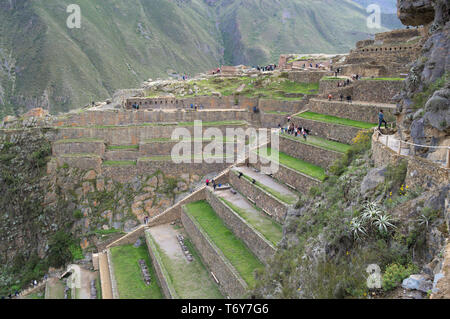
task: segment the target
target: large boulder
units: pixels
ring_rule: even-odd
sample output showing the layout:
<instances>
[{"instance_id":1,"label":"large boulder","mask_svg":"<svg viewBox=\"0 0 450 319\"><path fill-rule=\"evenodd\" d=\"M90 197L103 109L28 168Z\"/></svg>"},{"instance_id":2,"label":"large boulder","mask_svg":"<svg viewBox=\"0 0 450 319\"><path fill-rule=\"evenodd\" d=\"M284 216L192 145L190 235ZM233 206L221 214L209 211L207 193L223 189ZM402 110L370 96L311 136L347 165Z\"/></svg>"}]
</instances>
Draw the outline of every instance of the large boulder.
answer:
<instances>
[{"instance_id":1,"label":"large boulder","mask_svg":"<svg viewBox=\"0 0 450 319\"><path fill-rule=\"evenodd\" d=\"M386 167L387 166L383 166L383 167L374 168L370 170L361 183L360 192L363 196L375 189L379 184L383 183L385 179Z\"/></svg>"},{"instance_id":2,"label":"large boulder","mask_svg":"<svg viewBox=\"0 0 450 319\"><path fill-rule=\"evenodd\" d=\"M426 293L432 289L433 285L432 281L428 279L427 275L417 274L416 275L412 275L409 277L403 280L402 285L404 289L416 290L421 291Z\"/></svg>"},{"instance_id":3,"label":"large boulder","mask_svg":"<svg viewBox=\"0 0 450 319\"><path fill-rule=\"evenodd\" d=\"M424 117L425 123L441 131L445 131L450 128L450 88L445 88L435 92L431 98L427 102L425 106L426 113L425 113Z\"/></svg>"},{"instance_id":4,"label":"large boulder","mask_svg":"<svg viewBox=\"0 0 450 319\"><path fill-rule=\"evenodd\" d=\"M397 0L397 14L399 18L404 25L411 26L416 26L428 24L434 20L434 14L433 1L429 0Z\"/></svg>"}]
</instances>

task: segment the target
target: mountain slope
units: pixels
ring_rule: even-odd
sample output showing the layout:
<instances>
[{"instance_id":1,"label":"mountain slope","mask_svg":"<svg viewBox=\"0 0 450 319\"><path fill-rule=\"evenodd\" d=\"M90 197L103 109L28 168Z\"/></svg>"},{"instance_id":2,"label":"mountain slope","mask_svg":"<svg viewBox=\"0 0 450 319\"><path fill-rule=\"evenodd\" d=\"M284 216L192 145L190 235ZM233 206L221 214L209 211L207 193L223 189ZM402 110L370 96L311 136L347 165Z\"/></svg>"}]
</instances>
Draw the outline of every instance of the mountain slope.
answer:
<instances>
[{"instance_id":1,"label":"mountain slope","mask_svg":"<svg viewBox=\"0 0 450 319\"><path fill-rule=\"evenodd\" d=\"M366 12L361 6L349 0L107 0L80 0L76 2L81 8L81 29L69 29L66 25L67 14L66 7L74 1L68 0L9 0L0 2L0 117L14 113L19 114L33 107L44 107L55 113L80 107L92 101L107 98L117 89L135 87L148 77L165 77L171 72L192 74L210 69L222 64L263 64L277 61L280 53L307 52L342 53L354 46L355 41L366 38L368 34L387 30L371 30L366 27Z\"/></svg>"}]
</instances>

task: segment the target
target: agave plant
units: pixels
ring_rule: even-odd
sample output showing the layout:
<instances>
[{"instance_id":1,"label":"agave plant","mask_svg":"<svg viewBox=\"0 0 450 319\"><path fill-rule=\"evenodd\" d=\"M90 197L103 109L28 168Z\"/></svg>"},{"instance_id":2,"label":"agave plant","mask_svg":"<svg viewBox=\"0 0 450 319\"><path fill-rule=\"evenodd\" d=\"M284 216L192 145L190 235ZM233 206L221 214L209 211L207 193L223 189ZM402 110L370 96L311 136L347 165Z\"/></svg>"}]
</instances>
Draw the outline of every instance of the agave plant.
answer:
<instances>
[{"instance_id":1,"label":"agave plant","mask_svg":"<svg viewBox=\"0 0 450 319\"><path fill-rule=\"evenodd\" d=\"M364 221L356 217L354 219L353 217L350 223L350 229L353 234L353 235L357 240L360 236L360 234L365 235L367 234L364 225Z\"/></svg>"},{"instance_id":2,"label":"agave plant","mask_svg":"<svg viewBox=\"0 0 450 319\"><path fill-rule=\"evenodd\" d=\"M423 214L421 214L416 221L420 224L418 225L425 225L426 228L428 228L429 223L429 219Z\"/></svg>"},{"instance_id":3,"label":"agave plant","mask_svg":"<svg viewBox=\"0 0 450 319\"><path fill-rule=\"evenodd\" d=\"M396 228L396 226L391 223L393 221L392 217L388 214L381 214L376 216L373 222L373 224L377 227L380 232L387 232L388 230L388 228Z\"/></svg>"},{"instance_id":4,"label":"agave plant","mask_svg":"<svg viewBox=\"0 0 450 319\"><path fill-rule=\"evenodd\" d=\"M369 202L365 204L365 207L361 216L362 220L372 222L376 220L378 216L382 215L383 212L382 212L377 203L373 202Z\"/></svg>"}]
</instances>

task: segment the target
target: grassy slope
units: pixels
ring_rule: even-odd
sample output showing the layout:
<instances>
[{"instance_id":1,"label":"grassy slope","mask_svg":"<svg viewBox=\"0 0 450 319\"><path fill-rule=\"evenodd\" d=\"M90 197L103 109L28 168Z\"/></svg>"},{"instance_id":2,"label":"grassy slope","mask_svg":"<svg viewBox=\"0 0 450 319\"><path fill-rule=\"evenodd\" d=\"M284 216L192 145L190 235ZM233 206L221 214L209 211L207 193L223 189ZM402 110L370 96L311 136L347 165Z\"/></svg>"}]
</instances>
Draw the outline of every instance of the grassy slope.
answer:
<instances>
[{"instance_id":1,"label":"grassy slope","mask_svg":"<svg viewBox=\"0 0 450 319\"><path fill-rule=\"evenodd\" d=\"M114 271L117 283L119 294L121 299L162 299L163 296L157 282L157 277L150 260L146 245L144 244L137 248L132 245L125 245L111 248L111 255L114 266ZM148 287L142 279L142 273L137 260L144 259L148 265L151 278L151 283Z\"/></svg>"},{"instance_id":2,"label":"grassy slope","mask_svg":"<svg viewBox=\"0 0 450 319\"><path fill-rule=\"evenodd\" d=\"M372 128L376 126L376 124L358 121L327 115L311 112L306 112L296 115L296 117L297 117L329 123L350 126L355 127L363 129L368 129Z\"/></svg>"},{"instance_id":3,"label":"grassy slope","mask_svg":"<svg viewBox=\"0 0 450 319\"><path fill-rule=\"evenodd\" d=\"M350 145L334 141L329 140L322 138L314 136L308 136L306 141L300 136L296 137L292 135L284 133L280 135L285 138L293 140L297 142L309 145L320 147L326 149L343 153L350 149Z\"/></svg>"},{"instance_id":4,"label":"grassy slope","mask_svg":"<svg viewBox=\"0 0 450 319\"><path fill-rule=\"evenodd\" d=\"M265 147L258 149L258 152L260 155L268 158L274 160L277 158L276 153L278 156L278 161L279 163L288 167L292 169L320 180L324 180L326 174L324 169L320 167L310 163L293 157L286 154L282 152L278 152L277 150ZM267 154L267 156L264 155Z\"/></svg>"},{"instance_id":5,"label":"grassy slope","mask_svg":"<svg viewBox=\"0 0 450 319\"><path fill-rule=\"evenodd\" d=\"M195 248L192 244L189 239L185 239L185 244L194 259L192 262L188 263L179 259L169 257L154 240L150 237L154 244L160 258L160 262L164 267L166 276L178 296L183 299L222 299L223 297L217 286L213 281L201 260L199 255ZM148 232L145 236L151 236ZM186 258L182 256L181 258Z\"/></svg>"},{"instance_id":6,"label":"grassy slope","mask_svg":"<svg viewBox=\"0 0 450 319\"><path fill-rule=\"evenodd\" d=\"M281 241L282 237L282 226L270 218L266 216L261 212L261 214L257 216L253 213L249 213L245 210L235 205L231 202L224 199L220 199L235 212L251 225L259 232L269 241L275 246Z\"/></svg>"},{"instance_id":7,"label":"grassy slope","mask_svg":"<svg viewBox=\"0 0 450 319\"><path fill-rule=\"evenodd\" d=\"M204 201L200 201L186 205L187 211L201 226L215 244L222 252L225 256L237 270L250 287L254 286L256 282L253 273L257 269L263 269L263 265L251 252L240 239L239 239L227 228L208 203Z\"/></svg>"}]
</instances>

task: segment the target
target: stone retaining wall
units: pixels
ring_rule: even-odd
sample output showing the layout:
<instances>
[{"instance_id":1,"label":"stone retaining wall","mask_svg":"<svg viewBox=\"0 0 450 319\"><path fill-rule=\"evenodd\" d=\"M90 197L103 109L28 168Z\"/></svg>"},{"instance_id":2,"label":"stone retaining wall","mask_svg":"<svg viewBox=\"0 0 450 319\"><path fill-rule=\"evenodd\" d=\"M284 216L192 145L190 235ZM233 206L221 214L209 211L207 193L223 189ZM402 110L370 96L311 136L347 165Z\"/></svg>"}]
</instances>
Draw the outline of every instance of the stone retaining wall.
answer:
<instances>
[{"instance_id":1,"label":"stone retaining wall","mask_svg":"<svg viewBox=\"0 0 450 319\"><path fill-rule=\"evenodd\" d=\"M303 110L308 103L310 97L305 97L296 101L288 101L268 99L260 99L258 104L258 108L259 108L261 112L274 112L272 111L286 112L290 114L294 114L299 112ZM253 110L248 110L251 111Z\"/></svg>"},{"instance_id":2,"label":"stone retaining wall","mask_svg":"<svg viewBox=\"0 0 450 319\"><path fill-rule=\"evenodd\" d=\"M230 170L229 174L229 178L230 182L234 189L235 189L255 202L257 206L263 209L272 214L273 218L280 223L284 223L284 222L289 205L279 200L256 185L253 185L250 181L243 177L239 178L235 171Z\"/></svg>"},{"instance_id":3,"label":"stone retaining wall","mask_svg":"<svg viewBox=\"0 0 450 319\"><path fill-rule=\"evenodd\" d=\"M113 150L109 151L104 152L104 160L109 161L120 161L137 160L141 155L141 153L137 150Z\"/></svg>"},{"instance_id":4,"label":"stone retaining wall","mask_svg":"<svg viewBox=\"0 0 450 319\"><path fill-rule=\"evenodd\" d=\"M294 141L286 137L280 136L279 147L279 151L291 156L305 161L321 167L327 169L330 165L343 156L343 153L338 152L306 144L299 142ZM300 140L304 137L299 137Z\"/></svg>"},{"instance_id":5,"label":"stone retaining wall","mask_svg":"<svg viewBox=\"0 0 450 319\"><path fill-rule=\"evenodd\" d=\"M166 141L164 142L143 142L139 144L139 156L143 157L147 156L166 155L171 155L172 150L176 144L182 145L186 148L190 148L192 154L202 154L202 153L206 146L210 145L210 147L217 146L219 150L222 144L223 145L222 150L223 154L226 154L227 149L227 145L232 144L235 153L237 148L237 143L231 143L219 141L218 142L212 141L198 141L203 144L199 152L196 152L194 146L194 141Z\"/></svg>"},{"instance_id":6,"label":"stone retaining wall","mask_svg":"<svg viewBox=\"0 0 450 319\"><path fill-rule=\"evenodd\" d=\"M78 154L82 153L86 153L95 154L101 156L105 153L105 145L103 141L89 141L81 142L56 142L52 144L52 155L55 156L72 153Z\"/></svg>"},{"instance_id":7,"label":"stone retaining wall","mask_svg":"<svg viewBox=\"0 0 450 319\"><path fill-rule=\"evenodd\" d=\"M356 101L372 102L381 103L395 103L392 99L396 94L400 93L404 85L404 81L365 80L358 80L354 86L353 95L354 93L353 100Z\"/></svg>"},{"instance_id":8,"label":"stone retaining wall","mask_svg":"<svg viewBox=\"0 0 450 319\"><path fill-rule=\"evenodd\" d=\"M314 186L317 186L322 182L299 172L289 168L279 163L279 168L277 172L273 174L273 178L274 178L284 184L288 184L294 187L298 191L304 193L308 192L310 188ZM261 170L261 162L251 165L260 170ZM266 165L262 165L264 167Z\"/></svg>"},{"instance_id":9,"label":"stone retaining wall","mask_svg":"<svg viewBox=\"0 0 450 319\"><path fill-rule=\"evenodd\" d=\"M81 113L68 115L64 118L55 119L54 126L100 126L135 125L151 123L184 122L191 122L195 120L201 120L206 122L240 120L246 120L248 115L247 109L229 109L227 110L200 110L196 111L186 110L176 110L168 111L154 110L156 111L142 110L135 111L129 110L114 110L92 111L86 111Z\"/></svg>"},{"instance_id":10,"label":"stone retaining wall","mask_svg":"<svg viewBox=\"0 0 450 319\"><path fill-rule=\"evenodd\" d=\"M408 163L407 168L407 173L405 181L406 185L417 185L426 190L433 188L435 186L447 183L450 179L450 169L447 169L440 165L426 159L415 156L407 156L401 155L376 140L375 133L372 139L372 158L375 162L375 166L382 166L391 163L395 164L402 160L407 160Z\"/></svg>"},{"instance_id":11,"label":"stone retaining wall","mask_svg":"<svg viewBox=\"0 0 450 319\"><path fill-rule=\"evenodd\" d=\"M102 159L98 156L94 155L90 155L82 156L83 155L71 156L70 155L64 156L59 156L55 158L57 167L60 167L66 164L70 167L74 167L83 170L87 170L92 169L99 173L102 171Z\"/></svg>"},{"instance_id":12,"label":"stone retaining wall","mask_svg":"<svg viewBox=\"0 0 450 319\"><path fill-rule=\"evenodd\" d=\"M181 214L181 219L184 227L189 237L199 253L204 264L212 271L219 282L219 288L224 296L229 296L233 299L242 298L246 293L248 286L236 270L219 249L209 238L209 236L205 233L194 219L187 214L184 207Z\"/></svg>"},{"instance_id":13,"label":"stone retaining wall","mask_svg":"<svg viewBox=\"0 0 450 319\"><path fill-rule=\"evenodd\" d=\"M331 72L325 71L290 71L292 72L288 72L288 76L289 80L294 82L301 83L315 83L319 82L320 79L330 73ZM307 61L304 62L307 64Z\"/></svg>"},{"instance_id":14,"label":"stone retaining wall","mask_svg":"<svg viewBox=\"0 0 450 319\"><path fill-rule=\"evenodd\" d=\"M353 138L357 136L358 132L362 129L355 127L347 126L336 124L322 122L296 117L292 117L291 121L297 126L305 127L311 131L310 134L314 136L317 136L347 144L351 144Z\"/></svg>"},{"instance_id":15,"label":"stone retaining wall","mask_svg":"<svg viewBox=\"0 0 450 319\"><path fill-rule=\"evenodd\" d=\"M117 286L116 278L115 277L114 266L112 262L111 253L109 249L107 249L106 252L108 263L110 278L111 285L112 291L112 299L118 299L120 298Z\"/></svg>"},{"instance_id":16,"label":"stone retaining wall","mask_svg":"<svg viewBox=\"0 0 450 319\"><path fill-rule=\"evenodd\" d=\"M170 278L161 259L161 257L156 247L156 244L150 233L147 229L145 232L145 237L149 254L161 287L163 294L166 299L177 299L178 297L175 290L170 281Z\"/></svg>"},{"instance_id":17,"label":"stone retaining wall","mask_svg":"<svg viewBox=\"0 0 450 319\"><path fill-rule=\"evenodd\" d=\"M343 102L340 102L338 98L334 97L333 101L323 100L311 100L309 106L309 111L344 118L372 123L378 123L378 114L381 108L383 110L386 118L390 118L395 120L393 112L396 108L386 107L381 107L366 105L358 104L357 102L349 103L345 101L345 97Z\"/></svg>"},{"instance_id":18,"label":"stone retaining wall","mask_svg":"<svg viewBox=\"0 0 450 319\"><path fill-rule=\"evenodd\" d=\"M186 129L193 138L194 136L194 126L159 125L157 126L127 126L105 127L88 127L84 128L80 127L68 128L60 128L58 134L58 139L98 138L104 140L107 145L136 145L147 140L157 138L171 138L174 130L178 128ZM212 127L220 130L225 137L227 128L239 128L246 129L248 125L231 125L209 126L203 125L202 132ZM200 138L203 136L197 136Z\"/></svg>"},{"instance_id":19,"label":"stone retaining wall","mask_svg":"<svg viewBox=\"0 0 450 319\"><path fill-rule=\"evenodd\" d=\"M247 246L263 263L268 264L269 260L275 255L276 248L255 229L241 217L217 197L212 190L207 188L206 191L206 199L215 212L232 231L236 237L240 238Z\"/></svg>"}]
</instances>

